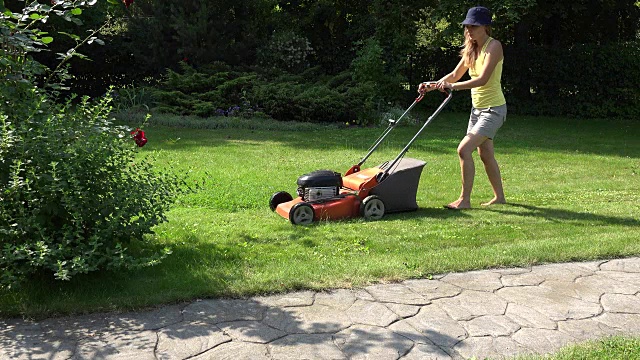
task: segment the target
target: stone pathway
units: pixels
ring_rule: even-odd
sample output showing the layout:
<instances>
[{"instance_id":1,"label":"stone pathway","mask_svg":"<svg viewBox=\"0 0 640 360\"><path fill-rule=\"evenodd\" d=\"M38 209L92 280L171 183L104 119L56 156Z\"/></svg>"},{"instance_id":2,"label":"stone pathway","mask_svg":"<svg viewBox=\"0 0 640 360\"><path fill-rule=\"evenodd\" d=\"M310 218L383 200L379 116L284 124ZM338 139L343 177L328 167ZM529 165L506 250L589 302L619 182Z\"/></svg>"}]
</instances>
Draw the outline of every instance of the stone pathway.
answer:
<instances>
[{"instance_id":1,"label":"stone pathway","mask_svg":"<svg viewBox=\"0 0 640 360\"><path fill-rule=\"evenodd\" d=\"M112 313L49 319L38 322L18 320L0 320L0 359L358 359L434 359L499 358L532 353L551 353L568 344L619 334L640 336L640 257L605 261L557 264L530 267L445 274L430 280L412 280L394 284L376 285L357 290L336 290L328 292L306 291L266 297L200 300L185 304L168 306L147 312L118 314Z\"/></svg>"}]
</instances>

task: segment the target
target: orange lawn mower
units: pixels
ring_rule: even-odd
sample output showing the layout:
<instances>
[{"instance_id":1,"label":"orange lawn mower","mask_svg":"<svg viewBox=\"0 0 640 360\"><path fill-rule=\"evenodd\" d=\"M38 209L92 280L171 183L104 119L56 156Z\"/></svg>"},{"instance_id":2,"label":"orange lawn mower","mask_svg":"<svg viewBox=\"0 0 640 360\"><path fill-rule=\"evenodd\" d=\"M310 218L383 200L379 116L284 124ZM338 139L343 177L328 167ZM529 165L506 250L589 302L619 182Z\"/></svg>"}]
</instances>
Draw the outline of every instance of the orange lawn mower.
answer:
<instances>
[{"instance_id":1,"label":"orange lawn mower","mask_svg":"<svg viewBox=\"0 0 640 360\"><path fill-rule=\"evenodd\" d=\"M394 160L385 162L376 167L360 169L365 162L403 118L426 95L422 92L404 113L396 120L390 119L387 128L374 143L360 162L349 169L344 175L330 170L319 170L300 176L297 181L297 195L295 199L286 191L277 192L270 198L270 208L295 225L307 225L320 220L337 220L361 216L368 220L379 220L387 213L417 210L416 194L422 170L426 163L420 160L404 157L409 148L427 126L440 112L451 99L453 93L446 88L446 97L440 105ZM426 86L435 87L435 82L427 82Z\"/></svg>"}]
</instances>

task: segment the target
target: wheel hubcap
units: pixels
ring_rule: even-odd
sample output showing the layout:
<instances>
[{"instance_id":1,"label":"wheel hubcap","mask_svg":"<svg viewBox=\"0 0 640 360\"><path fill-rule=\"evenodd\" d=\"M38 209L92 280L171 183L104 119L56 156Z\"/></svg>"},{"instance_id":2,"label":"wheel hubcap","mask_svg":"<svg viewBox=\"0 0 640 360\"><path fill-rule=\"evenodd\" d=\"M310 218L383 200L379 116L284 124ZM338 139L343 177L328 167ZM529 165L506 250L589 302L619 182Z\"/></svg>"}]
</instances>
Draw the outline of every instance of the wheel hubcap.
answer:
<instances>
[{"instance_id":1,"label":"wheel hubcap","mask_svg":"<svg viewBox=\"0 0 640 360\"><path fill-rule=\"evenodd\" d=\"M376 219L382 217L384 213L383 206L381 201L376 199L369 202L365 207L365 217L370 218Z\"/></svg>"},{"instance_id":2,"label":"wheel hubcap","mask_svg":"<svg viewBox=\"0 0 640 360\"><path fill-rule=\"evenodd\" d=\"M294 216L296 223L300 224L304 224L312 222L313 218L312 217L313 215L311 209L308 207L301 207L297 209L296 210Z\"/></svg>"}]
</instances>

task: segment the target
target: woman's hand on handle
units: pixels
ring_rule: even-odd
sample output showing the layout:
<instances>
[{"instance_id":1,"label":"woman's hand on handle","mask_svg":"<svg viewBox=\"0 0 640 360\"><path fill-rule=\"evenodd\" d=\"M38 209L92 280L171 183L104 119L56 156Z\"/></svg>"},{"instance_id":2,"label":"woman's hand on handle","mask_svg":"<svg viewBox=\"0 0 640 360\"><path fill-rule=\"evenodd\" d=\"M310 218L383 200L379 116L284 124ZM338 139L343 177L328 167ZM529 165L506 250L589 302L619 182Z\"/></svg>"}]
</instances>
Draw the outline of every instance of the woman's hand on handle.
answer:
<instances>
[{"instance_id":1,"label":"woman's hand on handle","mask_svg":"<svg viewBox=\"0 0 640 360\"><path fill-rule=\"evenodd\" d=\"M436 82L430 81L428 82L424 82L420 84L418 88L418 92L420 95L424 95L426 93L435 89L436 89Z\"/></svg>"},{"instance_id":2,"label":"woman's hand on handle","mask_svg":"<svg viewBox=\"0 0 640 360\"><path fill-rule=\"evenodd\" d=\"M437 82L436 86L439 90L444 92L447 89L453 90L453 84L449 82L444 80L441 80Z\"/></svg>"}]
</instances>

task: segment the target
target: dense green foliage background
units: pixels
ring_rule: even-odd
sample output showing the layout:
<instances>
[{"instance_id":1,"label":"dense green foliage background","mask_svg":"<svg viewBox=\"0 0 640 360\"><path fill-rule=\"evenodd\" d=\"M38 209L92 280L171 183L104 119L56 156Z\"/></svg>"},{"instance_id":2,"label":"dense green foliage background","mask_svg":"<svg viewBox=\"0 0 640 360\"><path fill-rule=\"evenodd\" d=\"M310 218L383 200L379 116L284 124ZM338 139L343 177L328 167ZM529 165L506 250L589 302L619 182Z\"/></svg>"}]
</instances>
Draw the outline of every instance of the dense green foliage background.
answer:
<instances>
[{"instance_id":1,"label":"dense green foliage background","mask_svg":"<svg viewBox=\"0 0 640 360\"><path fill-rule=\"evenodd\" d=\"M250 73L284 92L319 86L318 93L329 96L321 101L332 106L334 114L353 107L347 97L367 89L340 93L338 105L326 88L327 78L351 73L352 84L370 80L375 83L365 95L371 101L357 109L356 114L365 115L382 104L409 100L418 82L439 78L452 69L458 60L457 53L462 42L462 30L459 24L470 6L476 6L477 2L394 0L353 1L303 0L292 1L264 0L234 1L230 0L200 1L136 0L129 8L102 1L82 15L86 25L97 27L109 16L111 25L101 32L107 44L84 50L92 62L74 60L73 67L79 92L100 96L109 85L155 85L166 80L166 70L184 71L183 62L206 74L213 63L220 62L244 74ZM579 0L562 3L548 0L487 0L482 3L494 11L494 36L505 45L504 85L511 113L565 115L585 117L636 116L640 114L639 98L640 68L634 60L640 56L638 32L640 9L638 2L619 0ZM61 38L48 46L52 51L37 54L43 63L51 63L58 48L68 46ZM315 67L314 74L292 84L290 79L265 71L278 71L299 74ZM199 105L215 110L233 105L234 98L226 98ZM264 107L273 101L249 92L254 106ZM352 115L326 116L323 109L315 121L344 120ZM47 25L60 30L78 26L65 21L52 21ZM461 98L451 104L451 109L467 111L468 99ZM289 120L293 111L281 111L283 103L270 116ZM218 82L211 82L207 91L217 91ZM4 1L8 7L17 5L19 0ZM190 105L203 99L191 98L187 101ZM258 93L268 91L259 86ZM188 106L178 112L191 111Z\"/></svg>"}]
</instances>

